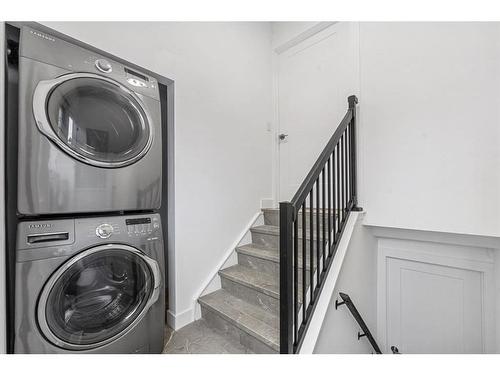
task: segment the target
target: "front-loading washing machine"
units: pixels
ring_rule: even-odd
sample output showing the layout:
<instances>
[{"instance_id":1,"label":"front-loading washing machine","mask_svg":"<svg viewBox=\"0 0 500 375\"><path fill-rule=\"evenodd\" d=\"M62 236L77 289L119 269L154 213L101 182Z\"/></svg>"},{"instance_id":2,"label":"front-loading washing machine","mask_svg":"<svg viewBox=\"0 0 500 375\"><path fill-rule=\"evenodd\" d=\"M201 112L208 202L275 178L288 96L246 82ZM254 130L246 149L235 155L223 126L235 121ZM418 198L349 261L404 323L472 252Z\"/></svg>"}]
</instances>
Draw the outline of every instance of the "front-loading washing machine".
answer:
<instances>
[{"instance_id":1,"label":"front-loading washing machine","mask_svg":"<svg viewBox=\"0 0 500 375\"><path fill-rule=\"evenodd\" d=\"M24 215L103 212L159 209L161 202L161 171L162 167L161 110L158 83L154 77L48 34L24 26L21 31L19 61L19 116L18 139L18 213Z\"/></svg>"},{"instance_id":2,"label":"front-loading washing machine","mask_svg":"<svg viewBox=\"0 0 500 375\"><path fill-rule=\"evenodd\" d=\"M161 353L163 346L164 318L165 307L163 242L159 214L145 215L123 216L21 222L18 227L16 257L15 330L14 353Z\"/></svg>"}]
</instances>

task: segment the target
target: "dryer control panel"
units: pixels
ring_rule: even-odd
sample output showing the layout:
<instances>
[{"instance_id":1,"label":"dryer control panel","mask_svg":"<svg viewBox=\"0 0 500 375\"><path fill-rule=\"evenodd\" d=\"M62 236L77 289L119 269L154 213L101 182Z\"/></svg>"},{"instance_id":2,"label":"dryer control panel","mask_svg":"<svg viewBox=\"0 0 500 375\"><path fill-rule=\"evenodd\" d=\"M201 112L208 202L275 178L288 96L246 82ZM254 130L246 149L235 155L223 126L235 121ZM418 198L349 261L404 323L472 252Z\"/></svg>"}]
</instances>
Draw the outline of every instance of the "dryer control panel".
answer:
<instances>
[{"instance_id":1,"label":"dryer control panel","mask_svg":"<svg viewBox=\"0 0 500 375\"><path fill-rule=\"evenodd\" d=\"M38 31L27 26L23 26L21 34L20 53L21 57L32 59L42 63L53 65L71 72L83 72L96 73L110 78L122 84L134 92L144 95L159 101L159 93L157 81L153 76L143 69L134 66L124 61L120 61L72 43L47 33Z\"/></svg>"},{"instance_id":2,"label":"dryer control panel","mask_svg":"<svg viewBox=\"0 0 500 375\"><path fill-rule=\"evenodd\" d=\"M154 230L159 229L159 223L157 217L141 217L139 218L131 218L126 220L127 232L129 236L143 236L152 234Z\"/></svg>"}]
</instances>

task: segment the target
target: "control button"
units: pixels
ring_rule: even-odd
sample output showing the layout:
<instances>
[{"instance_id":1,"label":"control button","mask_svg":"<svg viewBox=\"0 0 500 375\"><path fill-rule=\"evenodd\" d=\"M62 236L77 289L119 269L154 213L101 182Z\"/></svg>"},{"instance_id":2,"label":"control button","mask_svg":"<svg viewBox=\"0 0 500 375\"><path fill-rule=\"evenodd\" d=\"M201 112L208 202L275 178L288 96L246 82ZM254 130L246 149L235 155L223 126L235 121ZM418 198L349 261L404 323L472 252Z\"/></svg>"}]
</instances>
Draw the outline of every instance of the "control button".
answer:
<instances>
[{"instance_id":1,"label":"control button","mask_svg":"<svg viewBox=\"0 0 500 375\"><path fill-rule=\"evenodd\" d=\"M112 235L113 231L113 227L109 224L100 224L96 229L96 235L101 238L105 239L110 237Z\"/></svg>"},{"instance_id":2,"label":"control button","mask_svg":"<svg viewBox=\"0 0 500 375\"><path fill-rule=\"evenodd\" d=\"M112 71L112 67L110 63L107 60L103 59L99 59L95 61L95 65L98 70L105 73L109 73Z\"/></svg>"},{"instance_id":3,"label":"control button","mask_svg":"<svg viewBox=\"0 0 500 375\"><path fill-rule=\"evenodd\" d=\"M147 87L146 83L143 82L137 79L133 78L129 78L128 77L127 82L134 86L139 87Z\"/></svg>"}]
</instances>

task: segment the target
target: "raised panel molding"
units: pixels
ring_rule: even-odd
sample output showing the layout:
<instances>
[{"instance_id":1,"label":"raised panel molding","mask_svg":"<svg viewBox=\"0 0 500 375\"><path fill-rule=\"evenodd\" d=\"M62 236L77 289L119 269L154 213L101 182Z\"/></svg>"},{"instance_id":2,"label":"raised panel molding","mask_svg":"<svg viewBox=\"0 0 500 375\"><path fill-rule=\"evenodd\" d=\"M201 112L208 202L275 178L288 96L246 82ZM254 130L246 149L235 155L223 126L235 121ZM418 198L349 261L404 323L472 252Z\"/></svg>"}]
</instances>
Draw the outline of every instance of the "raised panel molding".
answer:
<instances>
[{"instance_id":1,"label":"raised panel molding","mask_svg":"<svg viewBox=\"0 0 500 375\"><path fill-rule=\"evenodd\" d=\"M460 237L454 240L448 234L444 243L435 242L440 239L437 233L432 233L427 241L424 233L412 234L406 240L399 230L393 232L389 229L373 231L378 240L377 253L377 338L384 352L388 353L392 344L388 333L392 324L402 324L398 320L404 313L411 317L411 310L404 310L405 306L411 308L412 301L404 298L413 293L422 300L422 290L428 289L428 305L422 307L422 319L430 319L433 313L441 311L449 315L450 322L446 321L439 328L444 332L454 326L459 327L458 318L465 322L469 319L469 324L465 324L464 333L448 331L457 339L463 337L458 345L447 347L448 351L496 353L495 286L495 249L470 245L471 241L461 241ZM395 306L388 306L388 292L394 296L398 292L397 303L405 304L402 311L389 310ZM437 342L429 346L429 353L443 347L445 341ZM391 274L390 267L398 266L400 273L394 280L394 267ZM442 301L433 301L433 290L442 297ZM474 304L475 308L461 310L464 304ZM456 304L453 309L445 303ZM449 295L441 294L449 288ZM398 287L388 283L399 283ZM433 327L430 320L428 326ZM461 298L469 299L463 302ZM391 276L393 280L387 280ZM392 315L392 321L388 320ZM468 245L459 244L464 242ZM440 321L438 316L436 322Z\"/></svg>"}]
</instances>

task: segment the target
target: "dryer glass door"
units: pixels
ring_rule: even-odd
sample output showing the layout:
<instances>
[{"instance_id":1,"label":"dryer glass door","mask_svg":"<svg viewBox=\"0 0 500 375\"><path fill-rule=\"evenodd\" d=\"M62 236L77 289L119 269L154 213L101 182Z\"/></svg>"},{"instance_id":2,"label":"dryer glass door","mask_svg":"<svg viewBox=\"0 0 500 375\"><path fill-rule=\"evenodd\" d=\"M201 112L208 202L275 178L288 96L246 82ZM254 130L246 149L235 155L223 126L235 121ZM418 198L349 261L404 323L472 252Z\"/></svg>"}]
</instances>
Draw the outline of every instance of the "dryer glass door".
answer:
<instances>
[{"instance_id":1,"label":"dryer glass door","mask_svg":"<svg viewBox=\"0 0 500 375\"><path fill-rule=\"evenodd\" d=\"M51 87L46 96L45 101L46 105L44 117L49 126L48 132L55 136L51 137L61 148L72 156L89 164L107 168L120 167L131 164L140 159L148 150L152 141L152 129L146 112L140 99L131 91L117 82L91 74L71 74L50 82Z\"/></svg>"},{"instance_id":2,"label":"dryer glass door","mask_svg":"<svg viewBox=\"0 0 500 375\"><path fill-rule=\"evenodd\" d=\"M155 267L151 267L151 262L155 262L136 249L125 245L104 245L83 252L73 258L59 269L50 279L41 295L38 316L41 329L51 341L61 347L77 350L88 349L102 345L115 339L134 326L157 298L153 298L158 276Z\"/></svg>"}]
</instances>

